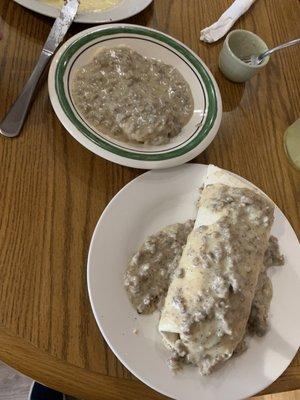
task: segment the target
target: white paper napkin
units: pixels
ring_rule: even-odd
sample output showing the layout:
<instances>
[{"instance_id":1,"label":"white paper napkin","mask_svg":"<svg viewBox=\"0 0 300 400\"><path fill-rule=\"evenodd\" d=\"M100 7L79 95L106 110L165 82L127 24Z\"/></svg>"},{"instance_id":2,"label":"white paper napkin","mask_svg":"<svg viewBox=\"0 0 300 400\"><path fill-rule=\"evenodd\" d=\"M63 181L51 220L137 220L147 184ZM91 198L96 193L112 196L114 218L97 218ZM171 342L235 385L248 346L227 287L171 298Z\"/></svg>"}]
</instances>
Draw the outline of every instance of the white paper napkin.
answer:
<instances>
[{"instance_id":1,"label":"white paper napkin","mask_svg":"<svg viewBox=\"0 0 300 400\"><path fill-rule=\"evenodd\" d=\"M210 43L214 42L218 40L226 34L234 24L251 6L256 0L235 0L231 6L223 13L217 22L208 27L204 28L201 32L200 40Z\"/></svg>"}]
</instances>

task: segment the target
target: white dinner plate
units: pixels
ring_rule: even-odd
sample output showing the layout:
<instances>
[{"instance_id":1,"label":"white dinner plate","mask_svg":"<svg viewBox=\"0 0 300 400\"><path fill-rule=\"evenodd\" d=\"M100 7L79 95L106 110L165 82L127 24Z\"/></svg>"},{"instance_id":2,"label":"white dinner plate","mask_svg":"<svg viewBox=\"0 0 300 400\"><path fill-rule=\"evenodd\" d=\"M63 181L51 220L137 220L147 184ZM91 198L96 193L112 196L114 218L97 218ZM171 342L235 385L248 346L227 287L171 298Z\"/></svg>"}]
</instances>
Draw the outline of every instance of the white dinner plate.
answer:
<instances>
[{"instance_id":1,"label":"white dinner plate","mask_svg":"<svg viewBox=\"0 0 300 400\"><path fill-rule=\"evenodd\" d=\"M70 39L58 50L52 62L49 72L48 84L51 103L58 118L71 135L86 148L98 155L113 162L135 168L152 169L172 167L189 161L201 153L211 142L217 134L222 114L222 104L218 87L210 71L199 57L181 42L157 30L130 24L110 24L103 26L98 26L81 32ZM119 45L126 45L146 57L157 59L178 69L190 86L194 102L194 111L191 118L178 135L171 139L169 143L157 146L142 144L125 143L95 130L82 116L77 110L72 97L72 85L77 70L91 61L101 47L111 47Z\"/></svg>"},{"instance_id":2,"label":"white dinner plate","mask_svg":"<svg viewBox=\"0 0 300 400\"><path fill-rule=\"evenodd\" d=\"M122 0L119 4L111 8L107 9L103 11L97 11L81 12L80 10L75 18L74 22L83 23L90 23L94 24L112 22L119 21L133 16L137 14L146 8L154 0ZM48 4L42 0L13 0L17 3L31 10L44 15L55 18L59 15L59 8L53 6Z\"/></svg>"},{"instance_id":3,"label":"white dinner plate","mask_svg":"<svg viewBox=\"0 0 300 400\"><path fill-rule=\"evenodd\" d=\"M188 164L172 169L147 172L126 185L110 202L98 222L90 246L88 261L88 289L94 315L102 334L117 357L135 376L154 389L172 398L180 400L236 400L248 398L268 386L280 376L287 367L298 350L300 334L299 306L300 302L300 245L290 224L278 207L275 208L275 221L271 232L279 239L280 248L286 259L284 267L273 267L271 271L274 293L270 310L270 330L263 338L251 338L248 350L240 356L230 360L220 369L207 377L200 377L196 368L189 367L174 375L166 364L168 353L163 346L157 328L158 314L147 316L139 316L130 304L123 286L123 274L129 259L142 243L147 236L172 223L181 222L196 216L195 203L199 195L197 190L202 184L206 175L207 165ZM137 335L133 333L134 328L139 330Z\"/></svg>"}]
</instances>

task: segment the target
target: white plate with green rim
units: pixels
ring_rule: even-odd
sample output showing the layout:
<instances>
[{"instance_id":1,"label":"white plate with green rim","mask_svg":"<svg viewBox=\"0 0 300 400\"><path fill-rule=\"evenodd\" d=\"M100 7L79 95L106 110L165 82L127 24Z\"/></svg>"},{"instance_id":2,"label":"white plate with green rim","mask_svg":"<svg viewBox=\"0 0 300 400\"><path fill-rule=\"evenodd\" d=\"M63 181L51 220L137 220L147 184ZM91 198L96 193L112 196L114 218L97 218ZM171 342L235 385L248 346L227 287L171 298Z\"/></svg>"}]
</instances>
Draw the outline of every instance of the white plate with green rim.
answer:
<instances>
[{"instance_id":1,"label":"white plate with green rim","mask_svg":"<svg viewBox=\"0 0 300 400\"><path fill-rule=\"evenodd\" d=\"M158 329L159 314L138 315L128 299L123 283L123 275L128 261L147 237L168 225L197 217L196 203L199 197L199 188L204 182L207 172L207 165L195 164L187 164L174 168L163 170L148 171L127 184L111 201L102 214L95 228L89 250L87 276L89 296L95 318L102 334L112 350L122 363L137 377L147 385L171 398L179 400L235 400L246 399L264 389L278 378L288 366L297 352L299 345L300 332L299 303L300 270L299 266L300 254L300 246L295 232L287 219L276 205L275 210L275 218L271 233L278 238L281 250L285 257L285 266L272 268L273 297L269 315L270 329L264 337L251 337L248 350L238 357L230 359L223 367L206 377L201 377L196 368L188 367L174 375L167 366L168 352L163 345Z\"/></svg>"},{"instance_id":2,"label":"white plate with green rim","mask_svg":"<svg viewBox=\"0 0 300 400\"><path fill-rule=\"evenodd\" d=\"M101 11L81 11L79 10L74 22L83 23L90 23L95 24L119 21L133 16L144 10L147 6L151 4L153 0L121 0L118 4L112 7L109 7ZM41 14L47 16L55 18L59 15L59 7L47 4L47 2L42 0L13 0L17 3L31 10Z\"/></svg>"},{"instance_id":3,"label":"white plate with green rim","mask_svg":"<svg viewBox=\"0 0 300 400\"><path fill-rule=\"evenodd\" d=\"M116 163L136 168L149 169L166 168L182 164L192 159L201 153L211 142L217 133L220 124L222 113L222 104L218 87L211 73L199 57L183 44L175 39L161 32L152 29L134 25L124 24L112 24L92 28L84 31L74 36L61 47L54 58L49 71L49 94L54 109L61 122L73 137L89 150L102 157ZM116 46L121 44L128 46L144 56L158 59L165 63L176 67L190 85L194 101L194 112L189 122L185 125L180 133L167 144L158 146L136 145L115 140L97 132L83 120L73 104L70 88L74 74L78 68L90 62L101 46Z\"/></svg>"}]
</instances>

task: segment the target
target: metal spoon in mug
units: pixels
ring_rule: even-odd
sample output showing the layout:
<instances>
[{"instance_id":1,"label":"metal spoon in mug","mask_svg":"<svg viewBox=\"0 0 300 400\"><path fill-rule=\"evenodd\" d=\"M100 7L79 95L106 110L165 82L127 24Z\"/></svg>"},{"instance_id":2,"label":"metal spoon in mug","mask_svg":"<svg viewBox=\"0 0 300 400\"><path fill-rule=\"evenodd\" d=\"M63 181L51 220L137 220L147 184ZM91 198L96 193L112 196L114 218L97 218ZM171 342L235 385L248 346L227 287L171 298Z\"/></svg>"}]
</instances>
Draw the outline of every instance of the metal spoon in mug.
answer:
<instances>
[{"instance_id":1,"label":"metal spoon in mug","mask_svg":"<svg viewBox=\"0 0 300 400\"><path fill-rule=\"evenodd\" d=\"M300 38L298 38L285 43L279 45L271 49L270 49L263 53L257 56L253 55L248 56L244 57L239 57L241 60L247 64L254 66L258 65L262 62L265 57L269 56L273 53L284 48L292 46L300 43Z\"/></svg>"},{"instance_id":2,"label":"metal spoon in mug","mask_svg":"<svg viewBox=\"0 0 300 400\"><path fill-rule=\"evenodd\" d=\"M37 63L30 77L18 98L12 106L3 120L0 124L0 133L5 136L10 138L18 136L21 131L23 125L29 108L33 98L36 88L41 77L56 50L63 39L74 19L77 13L79 4L79 0L67 0L65 5L62 8L58 17L55 21L49 34Z\"/></svg>"}]
</instances>

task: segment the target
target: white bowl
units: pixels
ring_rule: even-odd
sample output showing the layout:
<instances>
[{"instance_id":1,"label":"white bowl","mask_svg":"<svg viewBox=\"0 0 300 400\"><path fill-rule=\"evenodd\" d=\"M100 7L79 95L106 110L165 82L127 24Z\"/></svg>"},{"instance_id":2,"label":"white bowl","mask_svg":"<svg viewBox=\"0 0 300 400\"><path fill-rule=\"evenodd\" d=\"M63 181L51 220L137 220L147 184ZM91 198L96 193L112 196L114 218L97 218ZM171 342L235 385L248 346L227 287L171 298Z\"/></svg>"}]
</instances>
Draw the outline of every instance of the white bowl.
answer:
<instances>
[{"instance_id":1,"label":"white bowl","mask_svg":"<svg viewBox=\"0 0 300 400\"><path fill-rule=\"evenodd\" d=\"M199 57L179 41L163 33L152 29L134 25L124 24L111 24L86 30L74 36L61 47L54 58L49 71L49 88L50 98L54 109L59 119L72 136L88 149L100 156L116 163L136 168L150 169L172 167L186 162L192 159L202 152L210 143L217 133L221 121L222 109L221 99L218 87L211 73ZM190 85L194 101L194 112L190 120L183 128L181 132L166 145L155 146L143 145L136 145L115 140L96 131L81 117L73 103L70 88L76 70L81 66L89 63L101 46L115 46L120 44L127 45L144 56L156 58L178 69Z\"/></svg>"}]
</instances>

